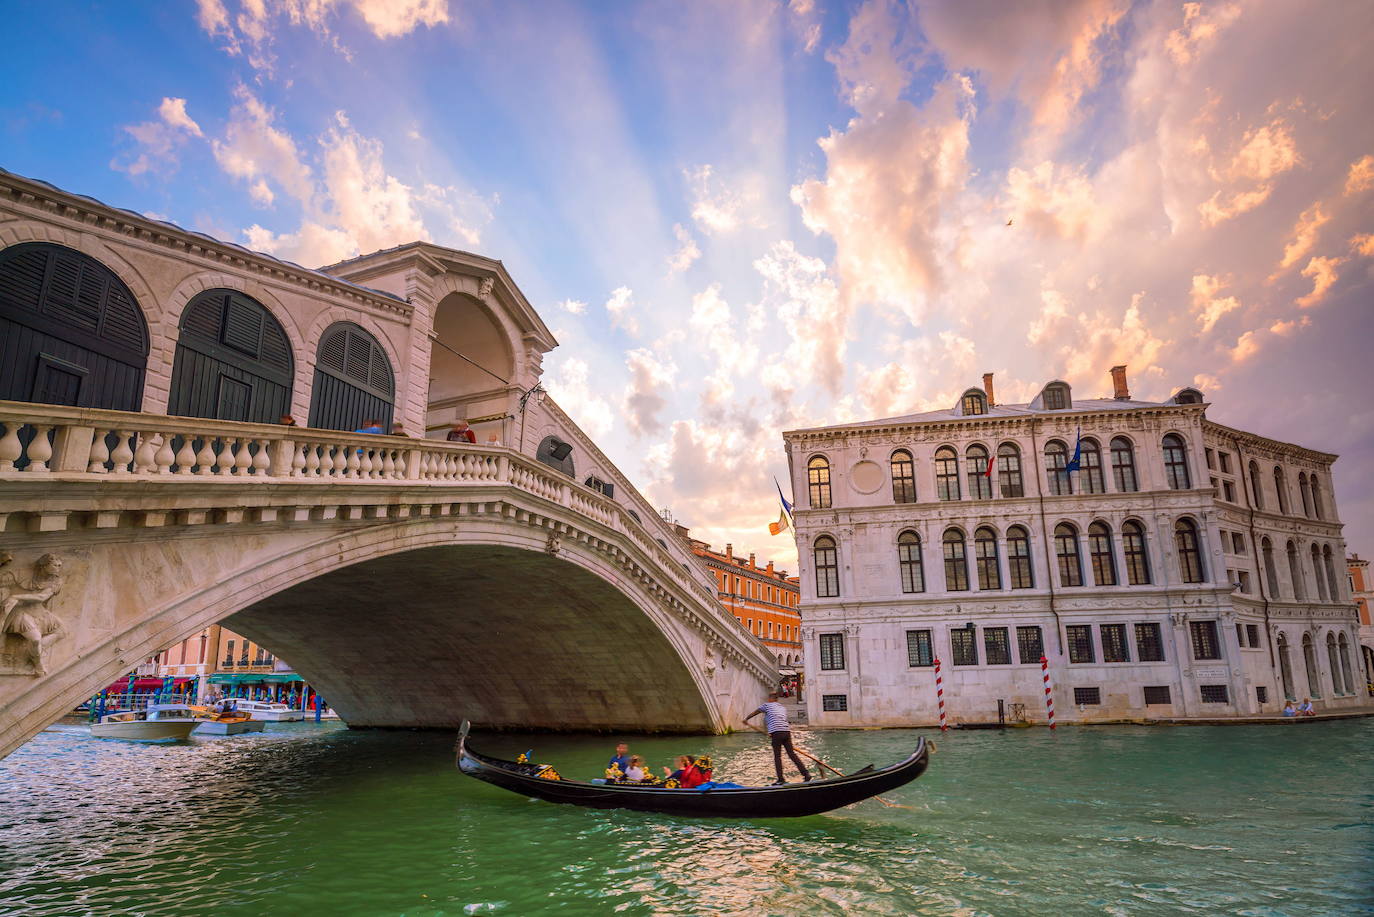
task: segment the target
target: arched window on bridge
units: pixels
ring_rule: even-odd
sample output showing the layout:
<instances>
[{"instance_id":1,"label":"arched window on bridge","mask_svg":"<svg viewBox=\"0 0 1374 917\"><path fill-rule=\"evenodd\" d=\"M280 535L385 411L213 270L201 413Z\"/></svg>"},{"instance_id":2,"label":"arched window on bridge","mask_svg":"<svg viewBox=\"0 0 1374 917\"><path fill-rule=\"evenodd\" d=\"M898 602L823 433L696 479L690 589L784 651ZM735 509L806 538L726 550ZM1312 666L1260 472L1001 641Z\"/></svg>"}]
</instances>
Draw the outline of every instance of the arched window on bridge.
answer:
<instances>
[{"instance_id":1,"label":"arched window on bridge","mask_svg":"<svg viewBox=\"0 0 1374 917\"><path fill-rule=\"evenodd\" d=\"M182 314L169 397L168 413L174 415L272 424L290 411L294 361L289 341L279 321L259 302L235 290L217 289L202 292L192 299Z\"/></svg>"},{"instance_id":2,"label":"arched window on bridge","mask_svg":"<svg viewBox=\"0 0 1374 917\"><path fill-rule=\"evenodd\" d=\"M80 252L50 243L22 243L0 250L0 385L0 399L129 411L141 409L149 340L143 313L131 292L110 269Z\"/></svg>"},{"instance_id":3,"label":"arched window on bridge","mask_svg":"<svg viewBox=\"0 0 1374 917\"><path fill-rule=\"evenodd\" d=\"M312 389L309 426L328 429L356 430L369 420L377 420L385 431L391 429L394 399L394 379L393 370L383 348L372 335L358 325L348 322L338 322L326 329L320 340Z\"/></svg>"}]
</instances>

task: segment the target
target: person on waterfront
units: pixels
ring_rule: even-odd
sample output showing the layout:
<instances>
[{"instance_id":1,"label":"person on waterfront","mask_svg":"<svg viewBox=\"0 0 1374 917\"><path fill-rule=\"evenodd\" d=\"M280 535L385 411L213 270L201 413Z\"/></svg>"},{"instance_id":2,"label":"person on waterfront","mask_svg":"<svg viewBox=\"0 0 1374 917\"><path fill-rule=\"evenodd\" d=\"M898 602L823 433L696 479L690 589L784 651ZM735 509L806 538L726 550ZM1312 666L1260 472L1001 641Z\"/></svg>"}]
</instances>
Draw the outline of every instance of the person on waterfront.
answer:
<instances>
[{"instance_id":1,"label":"person on waterfront","mask_svg":"<svg viewBox=\"0 0 1374 917\"><path fill-rule=\"evenodd\" d=\"M626 782L631 782L635 783L643 781L646 776L646 771L642 757L638 755L632 755L629 759L628 765L624 770L625 778Z\"/></svg>"},{"instance_id":2,"label":"person on waterfront","mask_svg":"<svg viewBox=\"0 0 1374 917\"><path fill-rule=\"evenodd\" d=\"M782 753L784 749L793 763L801 773L804 781L810 781L812 777L793 747L789 721L785 707L779 701L780 694L773 692L768 695L768 701L745 717L746 726L756 715L763 714L767 731L772 745L776 776L775 785L785 784L782 761Z\"/></svg>"},{"instance_id":3,"label":"person on waterfront","mask_svg":"<svg viewBox=\"0 0 1374 917\"><path fill-rule=\"evenodd\" d=\"M476 444L476 435L465 420L461 420L454 423L451 429L446 436L446 440L452 442L458 441Z\"/></svg>"},{"instance_id":4,"label":"person on waterfront","mask_svg":"<svg viewBox=\"0 0 1374 917\"><path fill-rule=\"evenodd\" d=\"M1297 711L1292 700L1287 700L1281 715L1284 717L1293 717L1297 715Z\"/></svg>"},{"instance_id":5,"label":"person on waterfront","mask_svg":"<svg viewBox=\"0 0 1374 917\"><path fill-rule=\"evenodd\" d=\"M1297 715L1302 716L1315 716L1315 709L1310 697L1305 697L1302 703L1298 708Z\"/></svg>"}]
</instances>

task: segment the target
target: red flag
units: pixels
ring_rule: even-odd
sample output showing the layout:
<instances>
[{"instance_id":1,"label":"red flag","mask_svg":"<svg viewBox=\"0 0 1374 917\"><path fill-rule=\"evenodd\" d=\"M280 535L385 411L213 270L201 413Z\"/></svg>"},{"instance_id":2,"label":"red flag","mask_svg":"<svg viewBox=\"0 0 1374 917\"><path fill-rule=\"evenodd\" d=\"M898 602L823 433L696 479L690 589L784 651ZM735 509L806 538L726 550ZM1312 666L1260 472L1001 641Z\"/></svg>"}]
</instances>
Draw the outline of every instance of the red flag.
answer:
<instances>
[{"instance_id":1,"label":"red flag","mask_svg":"<svg viewBox=\"0 0 1374 917\"><path fill-rule=\"evenodd\" d=\"M993 471L996 460L996 454L990 455L987 469L982 476L990 478Z\"/></svg>"}]
</instances>

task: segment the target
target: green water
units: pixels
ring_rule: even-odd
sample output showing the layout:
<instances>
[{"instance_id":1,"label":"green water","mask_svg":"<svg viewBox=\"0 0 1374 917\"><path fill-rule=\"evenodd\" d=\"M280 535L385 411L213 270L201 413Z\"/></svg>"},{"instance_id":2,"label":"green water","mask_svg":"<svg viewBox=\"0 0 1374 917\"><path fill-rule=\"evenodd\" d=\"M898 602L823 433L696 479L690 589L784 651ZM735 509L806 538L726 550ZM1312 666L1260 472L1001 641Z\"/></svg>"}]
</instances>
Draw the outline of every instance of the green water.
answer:
<instances>
[{"instance_id":1,"label":"green water","mask_svg":"<svg viewBox=\"0 0 1374 917\"><path fill-rule=\"evenodd\" d=\"M359 731L285 723L262 735L154 746L93 739L78 726L44 733L0 764L0 914L296 915L625 914L1374 914L1374 719L1287 727L1111 728L952 733L941 738L928 775L889 796L912 809L888 809L872 801L830 814L794 820L706 821L588 810L530 801L459 775L452 768L451 735ZM708 751L720 775L748 783L770 778L772 761L755 735L700 739L630 737L632 749L660 765L682 751ZM529 747L567 775L597 775L611 751L609 739L506 735L481 739L478 747L511 757ZM917 732L799 733L800 745L843 768L888 763L908 753Z\"/></svg>"}]
</instances>

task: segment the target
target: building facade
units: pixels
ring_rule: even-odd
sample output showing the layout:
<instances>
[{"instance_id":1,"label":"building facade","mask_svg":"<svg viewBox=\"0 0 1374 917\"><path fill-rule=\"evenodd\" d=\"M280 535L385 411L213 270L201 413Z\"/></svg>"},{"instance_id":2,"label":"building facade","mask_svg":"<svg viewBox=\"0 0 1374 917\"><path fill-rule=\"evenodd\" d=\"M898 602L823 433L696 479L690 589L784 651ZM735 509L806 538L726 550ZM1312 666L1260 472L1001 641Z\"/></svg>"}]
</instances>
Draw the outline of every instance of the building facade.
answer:
<instances>
[{"instance_id":1,"label":"building facade","mask_svg":"<svg viewBox=\"0 0 1374 917\"><path fill-rule=\"evenodd\" d=\"M716 581L720 600L735 618L776 657L779 670L788 675L803 665L803 646L801 640L800 579L776 568L772 560L762 567L757 563L755 554L751 553L746 558L734 556L732 544L727 544L723 553L714 551L708 543L689 539L692 551L707 568Z\"/></svg>"},{"instance_id":2,"label":"building facade","mask_svg":"<svg viewBox=\"0 0 1374 917\"><path fill-rule=\"evenodd\" d=\"M286 661L275 656L271 650L221 625L212 625L160 653L150 661L158 677L171 678L199 703L217 695L229 695L254 699L285 702L296 708L305 709L315 692Z\"/></svg>"},{"instance_id":3,"label":"building facade","mask_svg":"<svg viewBox=\"0 0 1374 917\"><path fill-rule=\"evenodd\" d=\"M949 410L784 433L796 499L809 722L824 726L933 724L939 719L934 674L938 659L951 722L1046 721L1043 662L1060 722L1277 714L1286 699L1310 696L1321 711L1357 706L1357 625L1346 578L1335 575L1345 549L1330 476L1334 455L1257 436L1210 421L1202 392L1186 387L1162 404L1131 399L1125 367L1114 367L1112 398L1077 399L1065 382L1049 382L1030 404L997 405L990 374Z\"/></svg>"},{"instance_id":4,"label":"building facade","mask_svg":"<svg viewBox=\"0 0 1374 917\"><path fill-rule=\"evenodd\" d=\"M1371 601L1374 601L1374 584L1371 580L1368 560L1354 554L1347 558L1347 583L1356 607L1359 625L1360 652L1366 689L1370 695L1374 697L1374 618L1371 618Z\"/></svg>"}]
</instances>

